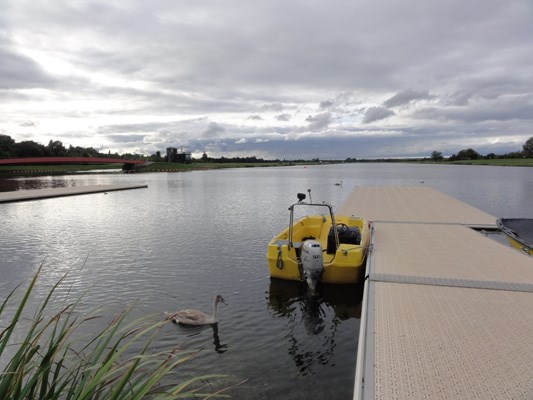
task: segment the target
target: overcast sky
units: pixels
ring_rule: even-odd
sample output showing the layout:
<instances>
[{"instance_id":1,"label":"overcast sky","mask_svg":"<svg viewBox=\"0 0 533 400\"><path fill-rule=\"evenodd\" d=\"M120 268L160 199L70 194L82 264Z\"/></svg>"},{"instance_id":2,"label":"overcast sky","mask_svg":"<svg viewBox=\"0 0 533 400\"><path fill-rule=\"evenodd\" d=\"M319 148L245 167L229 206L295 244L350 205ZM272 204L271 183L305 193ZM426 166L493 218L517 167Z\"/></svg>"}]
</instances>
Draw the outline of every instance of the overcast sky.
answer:
<instances>
[{"instance_id":1,"label":"overcast sky","mask_svg":"<svg viewBox=\"0 0 533 400\"><path fill-rule=\"evenodd\" d=\"M182 147L198 156L204 152L213 157L254 156L271 159L319 158L324 159L429 156L434 149L447 156L469 147L482 154L518 151L533 132L533 0L370 0L239 0L111 0L0 0L0 133L9 135L17 141L32 140L46 145L51 140L61 140L65 146L93 146L101 151L153 153L169 146Z\"/></svg>"}]
</instances>

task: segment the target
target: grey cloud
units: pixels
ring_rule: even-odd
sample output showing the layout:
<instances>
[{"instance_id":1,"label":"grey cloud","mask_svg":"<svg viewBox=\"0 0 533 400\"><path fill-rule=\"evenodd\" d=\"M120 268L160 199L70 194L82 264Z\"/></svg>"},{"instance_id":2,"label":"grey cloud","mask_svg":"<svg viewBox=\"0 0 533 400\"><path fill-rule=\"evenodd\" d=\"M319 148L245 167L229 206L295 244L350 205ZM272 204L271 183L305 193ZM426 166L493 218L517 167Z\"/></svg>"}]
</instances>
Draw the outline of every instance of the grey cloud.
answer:
<instances>
[{"instance_id":1,"label":"grey cloud","mask_svg":"<svg viewBox=\"0 0 533 400\"><path fill-rule=\"evenodd\" d=\"M0 70L0 89L18 89L41 88L50 86L54 84L54 80L41 69L39 65L30 58L13 50L6 44L4 40L0 37Z\"/></svg>"},{"instance_id":2,"label":"grey cloud","mask_svg":"<svg viewBox=\"0 0 533 400\"><path fill-rule=\"evenodd\" d=\"M168 82L189 89L210 86L212 90L219 90L218 83L222 77L229 84L242 83L249 87L292 84L307 86L310 81L317 87L335 87L345 89L348 81L352 87L374 87L389 88L407 78L419 78L421 68L428 68L433 61L438 65L439 58L453 50L453 67L460 68L461 53L469 50L456 46L466 28L475 44L483 45L487 27L472 18L457 18L457 4L446 8L434 3L421 9L415 2L384 6L380 3L369 5L363 19L356 3L335 1L327 8L331 18L323 18L323 4L297 1L283 4L283 17L280 17L280 5L275 2L264 2L238 7L211 5L208 9L201 3L192 3L177 10L169 3L153 7L139 3L125 9L119 5L88 4L73 6L66 3L53 8L37 4L26 18L38 26L51 22L64 29L60 34L70 31L69 23L80 26L100 38L110 37L122 50L112 58L113 51L104 51L103 57L76 57L78 62L92 62L95 69L129 71L139 78ZM479 19L489 21L503 9L507 17L513 16L509 8L492 3L474 14L475 6L461 7L461 15L479 15ZM368 29L385 20L390 24L390 29L382 29L367 36ZM498 43L513 43L503 28ZM434 74L456 75L453 69L443 67ZM271 41L273 25L282 41ZM433 21L427 24L410 23L412 18L421 21ZM402 28L402 41L398 43L398 27ZM344 35L338 36L338 26L343 26ZM415 16L406 10L418 10ZM171 43L167 38L180 38Z\"/></svg>"},{"instance_id":3,"label":"grey cloud","mask_svg":"<svg viewBox=\"0 0 533 400\"><path fill-rule=\"evenodd\" d=\"M247 118L249 120L263 120L263 118L261 116L257 115L252 115Z\"/></svg>"},{"instance_id":4,"label":"grey cloud","mask_svg":"<svg viewBox=\"0 0 533 400\"><path fill-rule=\"evenodd\" d=\"M444 107L439 108L435 107L422 108L413 113L413 117L423 119L437 121L454 121L470 123L480 123L490 121L507 121L512 120L533 121L533 95L523 95L521 96L504 97L489 100L477 99L470 100L470 107L460 107L456 106Z\"/></svg>"},{"instance_id":5,"label":"grey cloud","mask_svg":"<svg viewBox=\"0 0 533 400\"><path fill-rule=\"evenodd\" d=\"M263 111L272 111L279 112L283 111L284 107L283 104L279 103L274 103L270 104L264 104L259 108Z\"/></svg>"},{"instance_id":6,"label":"grey cloud","mask_svg":"<svg viewBox=\"0 0 533 400\"><path fill-rule=\"evenodd\" d=\"M279 121L289 121L291 118L290 114L285 113L283 114L277 115L276 118Z\"/></svg>"},{"instance_id":7,"label":"grey cloud","mask_svg":"<svg viewBox=\"0 0 533 400\"><path fill-rule=\"evenodd\" d=\"M334 102L330 100L328 100L320 102L319 107L321 109L327 109L334 105L335 104Z\"/></svg>"},{"instance_id":8,"label":"grey cloud","mask_svg":"<svg viewBox=\"0 0 533 400\"><path fill-rule=\"evenodd\" d=\"M328 127L331 122L331 113L327 112L326 113L318 114L314 116L307 116L306 120L309 124L308 126L310 130L315 131L324 129Z\"/></svg>"},{"instance_id":9,"label":"grey cloud","mask_svg":"<svg viewBox=\"0 0 533 400\"><path fill-rule=\"evenodd\" d=\"M417 151L414 146L422 140L426 142L421 147L424 155L430 155L434 145L429 141L414 135L410 138L408 134L395 136L386 135L386 141L377 136L365 135L360 135L358 131L351 136L330 134L326 137L315 137L305 140L286 140L250 141L238 143L222 142L203 144L199 142L193 145L198 148L208 148L228 157L250 155L255 155L271 159L295 159L294 154L306 159L316 158L325 159L344 159L350 157L362 158L385 157L393 155L391 151L395 145L404 144L402 151L402 156L412 156Z\"/></svg>"},{"instance_id":10,"label":"grey cloud","mask_svg":"<svg viewBox=\"0 0 533 400\"><path fill-rule=\"evenodd\" d=\"M125 143L140 142L144 139L144 135L134 134L130 134L128 135L109 135L106 137L112 141L112 142L117 143Z\"/></svg>"},{"instance_id":11,"label":"grey cloud","mask_svg":"<svg viewBox=\"0 0 533 400\"><path fill-rule=\"evenodd\" d=\"M162 123L146 122L148 123L136 124L129 124L111 125L107 125L98 127L97 132L105 134L106 133L113 133L117 134L129 132L152 132L158 130L167 128L170 125L166 123Z\"/></svg>"},{"instance_id":12,"label":"grey cloud","mask_svg":"<svg viewBox=\"0 0 533 400\"><path fill-rule=\"evenodd\" d=\"M20 126L25 127L34 127L37 125L33 122L31 121L28 121L21 123Z\"/></svg>"},{"instance_id":13,"label":"grey cloud","mask_svg":"<svg viewBox=\"0 0 533 400\"><path fill-rule=\"evenodd\" d=\"M453 93L449 95L441 101L446 105L464 106L468 105L471 97L472 97L472 93L469 91L464 90L460 90Z\"/></svg>"},{"instance_id":14,"label":"grey cloud","mask_svg":"<svg viewBox=\"0 0 533 400\"><path fill-rule=\"evenodd\" d=\"M433 96L429 94L429 91L417 91L409 89L405 89L397 93L393 96L386 100L383 104L384 106L389 108L404 105L416 100L427 100L433 98Z\"/></svg>"},{"instance_id":15,"label":"grey cloud","mask_svg":"<svg viewBox=\"0 0 533 400\"><path fill-rule=\"evenodd\" d=\"M176 120L167 122L149 122L133 124L118 124L101 126L97 130L98 133L116 133L141 132L149 133L154 132L175 132L184 130L197 131L205 130L205 126L208 120L206 117L201 117L197 118L180 120Z\"/></svg>"},{"instance_id":16,"label":"grey cloud","mask_svg":"<svg viewBox=\"0 0 533 400\"><path fill-rule=\"evenodd\" d=\"M394 111L388 109L383 107L370 107L365 110L364 114L363 123L366 124L377 121L382 120L390 116L395 115Z\"/></svg>"},{"instance_id":17,"label":"grey cloud","mask_svg":"<svg viewBox=\"0 0 533 400\"><path fill-rule=\"evenodd\" d=\"M202 132L202 136L208 138L216 137L225 132L225 128L221 126L215 122L210 122L207 127L205 131Z\"/></svg>"}]
</instances>

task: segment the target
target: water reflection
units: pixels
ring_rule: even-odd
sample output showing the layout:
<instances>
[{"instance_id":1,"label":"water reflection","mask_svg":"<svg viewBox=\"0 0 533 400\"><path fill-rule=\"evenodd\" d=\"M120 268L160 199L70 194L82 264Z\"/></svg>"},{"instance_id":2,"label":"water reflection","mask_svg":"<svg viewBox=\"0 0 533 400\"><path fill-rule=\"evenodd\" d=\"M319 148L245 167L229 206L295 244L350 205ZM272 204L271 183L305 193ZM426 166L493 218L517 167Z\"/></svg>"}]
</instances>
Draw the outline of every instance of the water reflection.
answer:
<instances>
[{"instance_id":1,"label":"water reflection","mask_svg":"<svg viewBox=\"0 0 533 400\"><path fill-rule=\"evenodd\" d=\"M268 308L273 311L274 317L287 319L286 339L288 346L288 352L298 369L300 375L313 375L317 365L328 365L333 356L337 346L335 338L337 330L343 320L351 318L360 318L363 289L363 285L320 285L316 291L309 291L306 285L299 282L271 279L268 296Z\"/></svg>"},{"instance_id":2,"label":"water reflection","mask_svg":"<svg viewBox=\"0 0 533 400\"><path fill-rule=\"evenodd\" d=\"M215 352L222 354L229 350L227 344L223 344L220 339L218 331L218 324L210 325L192 326L186 325L182 325L174 323L173 325L176 325L176 329L180 329L186 332L187 334L186 336L190 338L194 338L198 337L202 335L205 330L211 329L213 336L213 343Z\"/></svg>"},{"instance_id":3,"label":"water reflection","mask_svg":"<svg viewBox=\"0 0 533 400\"><path fill-rule=\"evenodd\" d=\"M96 170L94 171L81 171L68 175L56 175L52 174L45 176L25 176L9 177L5 178L0 171L0 192L54 188L70 187L83 185L106 184L117 181L122 181L128 179L128 177L116 172L116 170ZM133 181L136 179L130 179Z\"/></svg>"},{"instance_id":4,"label":"water reflection","mask_svg":"<svg viewBox=\"0 0 533 400\"><path fill-rule=\"evenodd\" d=\"M168 324L157 346L160 351L178 346L188 350L206 349L179 368L186 375L199 376L221 370L228 375L255 379L235 398L260 399L352 399L359 324L361 290L338 286L321 286L315 298L296 282L269 281L265 258L266 243L287 221L286 208L296 192L312 188L314 199L340 206L354 186L415 185L424 180L425 184L492 214L510 217L533 215L533 176L528 168L481 168L427 165L361 163L307 167L233 169L173 174L96 174L8 179L0 178L0 192L4 183L11 191L19 188L107 184L148 184L148 190L115 192L111 195L88 195L0 205L0 293L8 293L18 283L31 280L37 266L45 259L48 272L40 276L46 287L28 302L34 304L46 294L45 289L67 270L85 265L74 281L69 295L76 297L88 290L80 311L91 310L103 304L114 310L141 298L146 313L157 313L182 303L201 304L207 294L223 293L235 298L230 312L225 309L218 327L189 329ZM57 292L62 303L67 293ZM332 185L342 179L343 187Z\"/></svg>"},{"instance_id":5,"label":"water reflection","mask_svg":"<svg viewBox=\"0 0 533 400\"><path fill-rule=\"evenodd\" d=\"M222 344L219 337L218 332L218 325L217 324L213 325L212 324L213 336L213 340L214 348L217 353L221 354L227 351L228 350L228 346L226 344Z\"/></svg>"},{"instance_id":6,"label":"water reflection","mask_svg":"<svg viewBox=\"0 0 533 400\"><path fill-rule=\"evenodd\" d=\"M29 177L21 177L13 179L0 179L0 192L8 191L27 190L49 188L56 188L65 187L69 186L69 182L62 177L46 176L48 177L41 177L37 178Z\"/></svg>"}]
</instances>

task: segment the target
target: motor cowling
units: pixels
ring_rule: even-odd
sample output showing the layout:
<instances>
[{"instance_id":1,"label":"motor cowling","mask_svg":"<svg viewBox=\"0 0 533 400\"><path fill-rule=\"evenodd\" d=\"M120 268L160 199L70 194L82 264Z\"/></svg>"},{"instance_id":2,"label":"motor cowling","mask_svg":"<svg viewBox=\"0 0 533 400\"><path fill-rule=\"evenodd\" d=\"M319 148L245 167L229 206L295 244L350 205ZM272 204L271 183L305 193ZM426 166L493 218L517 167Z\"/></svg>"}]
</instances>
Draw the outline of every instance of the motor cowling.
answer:
<instances>
[{"instance_id":1,"label":"motor cowling","mask_svg":"<svg viewBox=\"0 0 533 400\"><path fill-rule=\"evenodd\" d=\"M323 270L323 253L321 244L315 240L307 240L303 243L302 250L302 264L304 276L310 289L315 289L317 284L321 277Z\"/></svg>"}]
</instances>

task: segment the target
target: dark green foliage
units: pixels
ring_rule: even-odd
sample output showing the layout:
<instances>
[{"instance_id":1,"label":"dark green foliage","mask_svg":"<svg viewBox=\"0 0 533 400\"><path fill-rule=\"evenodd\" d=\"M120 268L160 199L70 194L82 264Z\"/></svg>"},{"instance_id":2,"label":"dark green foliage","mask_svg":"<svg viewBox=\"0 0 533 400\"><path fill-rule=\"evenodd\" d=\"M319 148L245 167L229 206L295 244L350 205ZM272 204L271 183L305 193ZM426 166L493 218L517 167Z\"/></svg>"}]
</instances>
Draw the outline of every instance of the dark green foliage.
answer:
<instances>
[{"instance_id":1,"label":"dark green foliage","mask_svg":"<svg viewBox=\"0 0 533 400\"><path fill-rule=\"evenodd\" d=\"M135 160L142 160L148 158L142 155L125 153L121 155L117 153L113 154L109 153L102 153L91 147L87 148L76 146L70 146L66 149L61 141L56 141L50 140L47 146L38 143L33 141L24 141L17 143L8 135L0 134L0 158L18 158L41 157L83 157L106 158L113 158Z\"/></svg>"},{"instance_id":2,"label":"dark green foliage","mask_svg":"<svg viewBox=\"0 0 533 400\"><path fill-rule=\"evenodd\" d=\"M441 152L435 151L433 151L430 158L433 161L442 161L444 158Z\"/></svg>"},{"instance_id":3,"label":"dark green foliage","mask_svg":"<svg viewBox=\"0 0 533 400\"><path fill-rule=\"evenodd\" d=\"M533 137L530 137L523 146L523 153L524 157L531 158L533 158Z\"/></svg>"}]
</instances>

